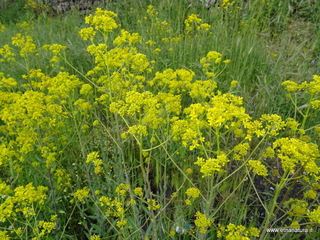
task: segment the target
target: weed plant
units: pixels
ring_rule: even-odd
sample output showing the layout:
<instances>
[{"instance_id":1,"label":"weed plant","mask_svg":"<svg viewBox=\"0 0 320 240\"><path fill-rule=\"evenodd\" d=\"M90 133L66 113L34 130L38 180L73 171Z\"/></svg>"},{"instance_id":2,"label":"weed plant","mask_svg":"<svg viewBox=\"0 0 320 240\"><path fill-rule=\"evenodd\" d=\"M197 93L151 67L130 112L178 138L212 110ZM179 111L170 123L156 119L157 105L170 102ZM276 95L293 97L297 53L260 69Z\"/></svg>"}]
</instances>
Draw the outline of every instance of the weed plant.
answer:
<instances>
[{"instance_id":1,"label":"weed plant","mask_svg":"<svg viewBox=\"0 0 320 240\"><path fill-rule=\"evenodd\" d=\"M108 1L105 9L99 8L84 18L73 12L64 16L26 15L26 19L33 16L33 22L22 21L16 24L6 20L0 27L0 230L0 239L261 239L317 239L320 221L319 192L320 188L319 143L320 76L315 74L319 66L318 53L319 39L318 18L312 9L319 8L318 2L309 1L310 6L300 1L275 1L271 0L233 1L224 0L211 4L200 1ZM292 30L297 25L303 29Z\"/></svg>"}]
</instances>

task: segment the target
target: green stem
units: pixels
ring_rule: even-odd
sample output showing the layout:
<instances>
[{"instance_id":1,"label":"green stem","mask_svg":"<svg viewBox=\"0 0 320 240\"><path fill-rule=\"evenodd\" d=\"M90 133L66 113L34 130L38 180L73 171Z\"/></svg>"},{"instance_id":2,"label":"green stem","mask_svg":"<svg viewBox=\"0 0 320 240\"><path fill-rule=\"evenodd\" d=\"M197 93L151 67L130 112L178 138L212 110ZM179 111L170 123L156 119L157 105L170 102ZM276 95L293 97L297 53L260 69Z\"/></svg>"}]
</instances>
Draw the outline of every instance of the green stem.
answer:
<instances>
[{"instance_id":1,"label":"green stem","mask_svg":"<svg viewBox=\"0 0 320 240\"><path fill-rule=\"evenodd\" d=\"M221 152L220 151L220 138L219 129L220 128L216 127L215 132L216 137L217 149L217 153Z\"/></svg>"},{"instance_id":2,"label":"green stem","mask_svg":"<svg viewBox=\"0 0 320 240\"><path fill-rule=\"evenodd\" d=\"M301 126L301 129L304 129L305 127L306 122L309 116L310 111L311 107L311 101L313 100L314 94L311 94L308 102L308 105L306 113L302 116L304 116Z\"/></svg>"},{"instance_id":3,"label":"green stem","mask_svg":"<svg viewBox=\"0 0 320 240\"><path fill-rule=\"evenodd\" d=\"M274 216L274 212L277 205L277 201L281 191L287 182L287 177L289 173L289 170L286 170L282 176L282 177L279 184L276 185L275 194L273 199L270 205L269 210L270 211L266 212L266 217L262 225L263 226L263 230L261 234L259 239L262 240L264 240L266 236L267 232L267 229L269 226L273 216Z\"/></svg>"}]
</instances>

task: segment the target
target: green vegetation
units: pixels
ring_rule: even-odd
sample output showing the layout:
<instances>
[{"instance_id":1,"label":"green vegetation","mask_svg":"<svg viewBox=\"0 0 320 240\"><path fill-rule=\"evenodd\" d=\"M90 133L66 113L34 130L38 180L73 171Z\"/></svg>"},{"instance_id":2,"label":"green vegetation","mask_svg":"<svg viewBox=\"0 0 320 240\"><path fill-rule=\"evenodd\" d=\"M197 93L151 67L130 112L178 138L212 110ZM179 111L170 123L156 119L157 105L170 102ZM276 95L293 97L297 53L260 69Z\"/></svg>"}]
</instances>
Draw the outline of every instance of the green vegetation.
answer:
<instances>
[{"instance_id":1,"label":"green vegetation","mask_svg":"<svg viewBox=\"0 0 320 240\"><path fill-rule=\"evenodd\" d=\"M29 0L22 5L11 3L1 10L0 41L0 239L261 239L315 239L319 234L320 214L319 194L320 188L319 142L320 128L319 120L320 100L319 52L320 40L319 17L320 3L313 1L284 0L216 1L215 5L207 1L194 0L184 1L106 1L104 5L85 17L73 10L62 15L51 14L48 6ZM17 18L17 9L23 9Z\"/></svg>"}]
</instances>

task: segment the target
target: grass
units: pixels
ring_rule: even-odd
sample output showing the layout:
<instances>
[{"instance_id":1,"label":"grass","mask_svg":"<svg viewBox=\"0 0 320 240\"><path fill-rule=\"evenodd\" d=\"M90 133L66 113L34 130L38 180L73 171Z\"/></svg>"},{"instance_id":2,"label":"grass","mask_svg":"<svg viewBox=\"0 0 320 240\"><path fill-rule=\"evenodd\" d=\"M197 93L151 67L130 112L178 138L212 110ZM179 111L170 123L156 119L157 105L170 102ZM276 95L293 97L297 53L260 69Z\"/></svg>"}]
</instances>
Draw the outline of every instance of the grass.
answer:
<instances>
[{"instance_id":1,"label":"grass","mask_svg":"<svg viewBox=\"0 0 320 240\"><path fill-rule=\"evenodd\" d=\"M17 19L15 13L24 6L11 3L1 11L0 65L0 191L2 198L0 202L0 236L5 239L238 239L242 236L252 239L316 239L319 222L319 153L318 78L320 35L317 11L320 7L316 1L283 0L280 5L275 1L226 1L206 7L199 1L106 1L104 8L118 14L103 12L91 26L101 30L89 41L79 35L79 30L90 27L76 10L56 17L43 12L36 14L30 6ZM12 47L15 60L6 59L3 47L7 44ZM139 35L121 35L120 28ZM269 230L279 231L284 228L296 232L269 232ZM28 36L35 45L28 45L24 36ZM112 30L101 29L105 21ZM298 227L308 233L291 230ZM122 26L112 25L113 19ZM33 23L20 25L23 20ZM12 41L14 36L21 41ZM22 48L27 52L21 55Z\"/></svg>"}]
</instances>

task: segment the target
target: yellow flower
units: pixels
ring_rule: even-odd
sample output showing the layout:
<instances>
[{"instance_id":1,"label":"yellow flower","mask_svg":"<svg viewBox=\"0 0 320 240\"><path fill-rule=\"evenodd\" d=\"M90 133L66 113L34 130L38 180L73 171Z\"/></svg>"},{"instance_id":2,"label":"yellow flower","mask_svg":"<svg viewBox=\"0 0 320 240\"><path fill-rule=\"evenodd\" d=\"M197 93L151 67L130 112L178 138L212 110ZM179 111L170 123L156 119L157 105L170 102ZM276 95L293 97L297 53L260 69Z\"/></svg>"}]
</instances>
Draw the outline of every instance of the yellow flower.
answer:
<instances>
[{"instance_id":1,"label":"yellow flower","mask_svg":"<svg viewBox=\"0 0 320 240\"><path fill-rule=\"evenodd\" d=\"M39 234L40 237L42 237L51 232L52 232L53 228L54 230L56 226L56 224L57 223L53 222L40 221L38 224L39 229L41 229L41 232Z\"/></svg>"},{"instance_id":2,"label":"yellow flower","mask_svg":"<svg viewBox=\"0 0 320 240\"><path fill-rule=\"evenodd\" d=\"M317 197L317 192L313 190L308 190L308 191L304 193L304 197L307 198L312 199L316 199Z\"/></svg>"},{"instance_id":3,"label":"yellow flower","mask_svg":"<svg viewBox=\"0 0 320 240\"><path fill-rule=\"evenodd\" d=\"M318 205L318 207L309 213L309 217L311 222L316 222L314 223L320 224L320 208Z\"/></svg>"},{"instance_id":4,"label":"yellow flower","mask_svg":"<svg viewBox=\"0 0 320 240\"><path fill-rule=\"evenodd\" d=\"M194 26L197 26L200 22L201 24L202 19L198 18L195 14L192 14L187 17L184 22L186 31L190 31L194 29Z\"/></svg>"},{"instance_id":5,"label":"yellow flower","mask_svg":"<svg viewBox=\"0 0 320 240\"><path fill-rule=\"evenodd\" d=\"M277 136L281 130L285 128L286 124L279 115L275 114L263 114L260 119L261 119L262 124L265 125L264 128L268 134L269 134L272 136Z\"/></svg>"},{"instance_id":6,"label":"yellow flower","mask_svg":"<svg viewBox=\"0 0 320 240\"><path fill-rule=\"evenodd\" d=\"M229 162L229 159L228 159L226 154L222 152L215 158L216 159L210 158L206 160L200 157L198 157L197 161L193 164L200 166L200 172L204 174L203 175L202 177L211 176L216 172L221 172L224 170L222 169L225 165L225 164Z\"/></svg>"},{"instance_id":7,"label":"yellow flower","mask_svg":"<svg viewBox=\"0 0 320 240\"><path fill-rule=\"evenodd\" d=\"M28 22L27 21L23 21L23 22L18 23L15 25L21 28L26 31L28 31L34 28L33 25L32 25Z\"/></svg>"},{"instance_id":8,"label":"yellow flower","mask_svg":"<svg viewBox=\"0 0 320 240\"><path fill-rule=\"evenodd\" d=\"M7 188L4 184L0 184L0 193L5 199L0 206L0 221L5 222L8 220L12 221L11 218L16 216L16 214L20 212L24 217L35 216L39 213L36 211L38 205L43 205L47 197L45 193L49 188L42 186L34 187L32 182L25 186L20 186L16 187L13 191Z\"/></svg>"},{"instance_id":9,"label":"yellow flower","mask_svg":"<svg viewBox=\"0 0 320 240\"><path fill-rule=\"evenodd\" d=\"M229 223L227 227L222 226L219 224L218 223L219 229L217 235L219 238L224 237L227 239L225 240L250 240L249 236L255 237L259 237L260 232L257 228L251 227L247 228L241 225L238 225L238 226L232 223Z\"/></svg>"},{"instance_id":10,"label":"yellow flower","mask_svg":"<svg viewBox=\"0 0 320 240\"><path fill-rule=\"evenodd\" d=\"M232 88L236 88L238 84L238 81L233 80L232 82L231 80L231 86Z\"/></svg>"},{"instance_id":11,"label":"yellow flower","mask_svg":"<svg viewBox=\"0 0 320 240\"><path fill-rule=\"evenodd\" d=\"M303 166L303 169L309 174L316 174L316 175L320 174L320 169L317 165L316 160L320 155L319 150L317 145L313 143L309 143L295 138L281 138L274 141L273 148L277 150L278 154L277 154L281 161L283 170L287 170L293 173L301 166Z\"/></svg>"},{"instance_id":12,"label":"yellow flower","mask_svg":"<svg viewBox=\"0 0 320 240\"><path fill-rule=\"evenodd\" d=\"M90 240L101 240L101 237L98 235L92 235L91 237L90 235Z\"/></svg>"},{"instance_id":13,"label":"yellow flower","mask_svg":"<svg viewBox=\"0 0 320 240\"><path fill-rule=\"evenodd\" d=\"M161 205L157 203L158 202L154 199L147 199L147 201L148 207L146 207L150 210L156 210L160 209Z\"/></svg>"},{"instance_id":14,"label":"yellow flower","mask_svg":"<svg viewBox=\"0 0 320 240\"><path fill-rule=\"evenodd\" d=\"M94 15L91 14L85 18L85 22L88 24L92 25L97 30L99 30L106 33L109 32L110 32L119 27L119 26L114 19L116 16L117 18L117 14L111 11L102 10L101 8L97 8Z\"/></svg>"},{"instance_id":15,"label":"yellow flower","mask_svg":"<svg viewBox=\"0 0 320 240\"><path fill-rule=\"evenodd\" d=\"M95 32L94 28L90 27L86 28L84 28L79 31L79 33L80 37L84 40L91 40L91 41L93 40L95 35L96 35L96 30Z\"/></svg>"},{"instance_id":16,"label":"yellow flower","mask_svg":"<svg viewBox=\"0 0 320 240\"><path fill-rule=\"evenodd\" d=\"M8 45L7 44L5 45L1 48L0 49L0 62L4 62L8 61L8 62L16 60L15 59L15 54L13 53L13 49Z\"/></svg>"},{"instance_id":17,"label":"yellow flower","mask_svg":"<svg viewBox=\"0 0 320 240\"><path fill-rule=\"evenodd\" d=\"M304 200L290 198L289 200L284 203L284 206L290 208L290 211L292 211L288 214L293 215L304 216L308 211L308 202Z\"/></svg>"},{"instance_id":18,"label":"yellow flower","mask_svg":"<svg viewBox=\"0 0 320 240\"><path fill-rule=\"evenodd\" d=\"M134 194L140 197L144 196L143 195L143 189L140 187L138 187L134 189Z\"/></svg>"},{"instance_id":19,"label":"yellow flower","mask_svg":"<svg viewBox=\"0 0 320 240\"><path fill-rule=\"evenodd\" d=\"M149 40L146 42L145 43L146 45L151 46L157 43L153 42L155 41Z\"/></svg>"},{"instance_id":20,"label":"yellow flower","mask_svg":"<svg viewBox=\"0 0 320 240\"><path fill-rule=\"evenodd\" d=\"M202 30L209 31L211 27L212 26L206 23L201 24L198 28L198 29Z\"/></svg>"},{"instance_id":21,"label":"yellow flower","mask_svg":"<svg viewBox=\"0 0 320 240\"><path fill-rule=\"evenodd\" d=\"M54 172L54 176L58 184L58 188L59 190L63 190L70 186L71 184L71 174L67 173L68 172L64 169L58 169Z\"/></svg>"},{"instance_id":22,"label":"yellow flower","mask_svg":"<svg viewBox=\"0 0 320 240\"><path fill-rule=\"evenodd\" d=\"M36 51L36 46L33 41L33 38L30 36L23 36L23 35L19 33L15 35L17 36L12 37L12 44L19 47L20 48L20 52L19 52L21 57L27 57L25 56L29 53L35 53Z\"/></svg>"},{"instance_id":23,"label":"yellow flower","mask_svg":"<svg viewBox=\"0 0 320 240\"><path fill-rule=\"evenodd\" d=\"M17 81L13 78L9 77L5 77L5 74L1 72L0 73L0 88L9 88L15 86L19 85L18 84Z\"/></svg>"},{"instance_id":24,"label":"yellow flower","mask_svg":"<svg viewBox=\"0 0 320 240\"><path fill-rule=\"evenodd\" d=\"M87 155L87 158L86 163L92 162L96 161L100 157L98 152L95 151L90 153Z\"/></svg>"},{"instance_id":25,"label":"yellow flower","mask_svg":"<svg viewBox=\"0 0 320 240\"><path fill-rule=\"evenodd\" d=\"M99 198L100 205L103 206L112 206L113 204L113 202L111 198L109 197L101 196L103 197Z\"/></svg>"},{"instance_id":26,"label":"yellow flower","mask_svg":"<svg viewBox=\"0 0 320 240\"><path fill-rule=\"evenodd\" d=\"M127 223L127 220L125 219L120 221L119 222L118 220L116 224L118 228L122 229Z\"/></svg>"},{"instance_id":27,"label":"yellow flower","mask_svg":"<svg viewBox=\"0 0 320 240\"><path fill-rule=\"evenodd\" d=\"M91 85L89 84L83 84L80 90L80 94L84 95L88 95L92 93L93 93L93 89Z\"/></svg>"},{"instance_id":28,"label":"yellow flower","mask_svg":"<svg viewBox=\"0 0 320 240\"><path fill-rule=\"evenodd\" d=\"M131 185L127 184L122 183L118 186L117 186L115 191L117 191L115 192L122 196L124 196L127 191L129 190L130 186Z\"/></svg>"},{"instance_id":29,"label":"yellow flower","mask_svg":"<svg viewBox=\"0 0 320 240\"><path fill-rule=\"evenodd\" d=\"M198 188L192 187L190 188L188 188L186 192L187 196L194 198L195 198L199 197L200 193L200 190Z\"/></svg>"},{"instance_id":30,"label":"yellow flower","mask_svg":"<svg viewBox=\"0 0 320 240\"><path fill-rule=\"evenodd\" d=\"M73 195L74 199L75 199L83 203L85 202L85 199L89 197L89 188L85 187L85 188L77 190Z\"/></svg>"},{"instance_id":31,"label":"yellow flower","mask_svg":"<svg viewBox=\"0 0 320 240\"><path fill-rule=\"evenodd\" d=\"M186 169L186 173L189 175L193 173L193 170L191 168L187 168L189 169Z\"/></svg>"},{"instance_id":32,"label":"yellow flower","mask_svg":"<svg viewBox=\"0 0 320 240\"><path fill-rule=\"evenodd\" d=\"M248 151L250 147L251 146L247 143L241 143L237 145L233 148L234 154L233 159L235 160L239 160L243 159L248 152Z\"/></svg>"},{"instance_id":33,"label":"yellow flower","mask_svg":"<svg viewBox=\"0 0 320 240\"><path fill-rule=\"evenodd\" d=\"M248 164L252 169L252 171L258 175L262 176L266 176L268 175L267 171L266 166L261 163L260 161L256 160L250 160L249 159Z\"/></svg>"},{"instance_id":34,"label":"yellow flower","mask_svg":"<svg viewBox=\"0 0 320 240\"><path fill-rule=\"evenodd\" d=\"M300 225L298 221L294 221L290 224L290 228L299 229L300 229Z\"/></svg>"},{"instance_id":35,"label":"yellow flower","mask_svg":"<svg viewBox=\"0 0 320 240\"><path fill-rule=\"evenodd\" d=\"M171 236L175 236L176 232L175 230L170 230L169 235Z\"/></svg>"},{"instance_id":36,"label":"yellow flower","mask_svg":"<svg viewBox=\"0 0 320 240\"><path fill-rule=\"evenodd\" d=\"M149 14L147 15L154 16L158 15L158 12L155 12L154 7L153 5L149 5L146 12Z\"/></svg>"},{"instance_id":37,"label":"yellow flower","mask_svg":"<svg viewBox=\"0 0 320 240\"><path fill-rule=\"evenodd\" d=\"M205 233L206 232L208 227L212 224L213 220L213 219L208 217L204 214L198 211L195 215L196 219L194 221L195 225L200 228L200 232L203 233Z\"/></svg>"},{"instance_id":38,"label":"yellow flower","mask_svg":"<svg viewBox=\"0 0 320 240\"><path fill-rule=\"evenodd\" d=\"M10 237L7 235L8 231L0 231L0 239L5 240L10 240Z\"/></svg>"},{"instance_id":39,"label":"yellow flower","mask_svg":"<svg viewBox=\"0 0 320 240\"><path fill-rule=\"evenodd\" d=\"M218 52L214 51L209 51L211 52L208 52L206 57L201 59L200 61L201 65L205 68L207 68L210 64L211 63L217 64L221 62L222 58L222 54Z\"/></svg>"},{"instance_id":40,"label":"yellow flower","mask_svg":"<svg viewBox=\"0 0 320 240\"><path fill-rule=\"evenodd\" d=\"M283 81L282 85L285 86L285 87L288 92L292 92L301 90L301 89L298 84L292 81L288 80L284 82Z\"/></svg>"},{"instance_id":41,"label":"yellow flower","mask_svg":"<svg viewBox=\"0 0 320 240\"><path fill-rule=\"evenodd\" d=\"M116 45L119 45L124 44L133 45L137 43L141 43L142 41L142 40L141 36L137 33L133 33L131 34L127 31L123 29L121 31L121 35L115 38L113 42L115 46Z\"/></svg>"},{"instance_id":42,"label":"yellow flower","mask_svg":"<svg viewBox=\"0 0 320 240\"><path fill-rule=\"evenodd\" d=\"M231 0L223 0L221 6L224 8L222 9L227 9L235 4L235 1L231 2L229 1Z\"/></svg>"}]
</instances>

